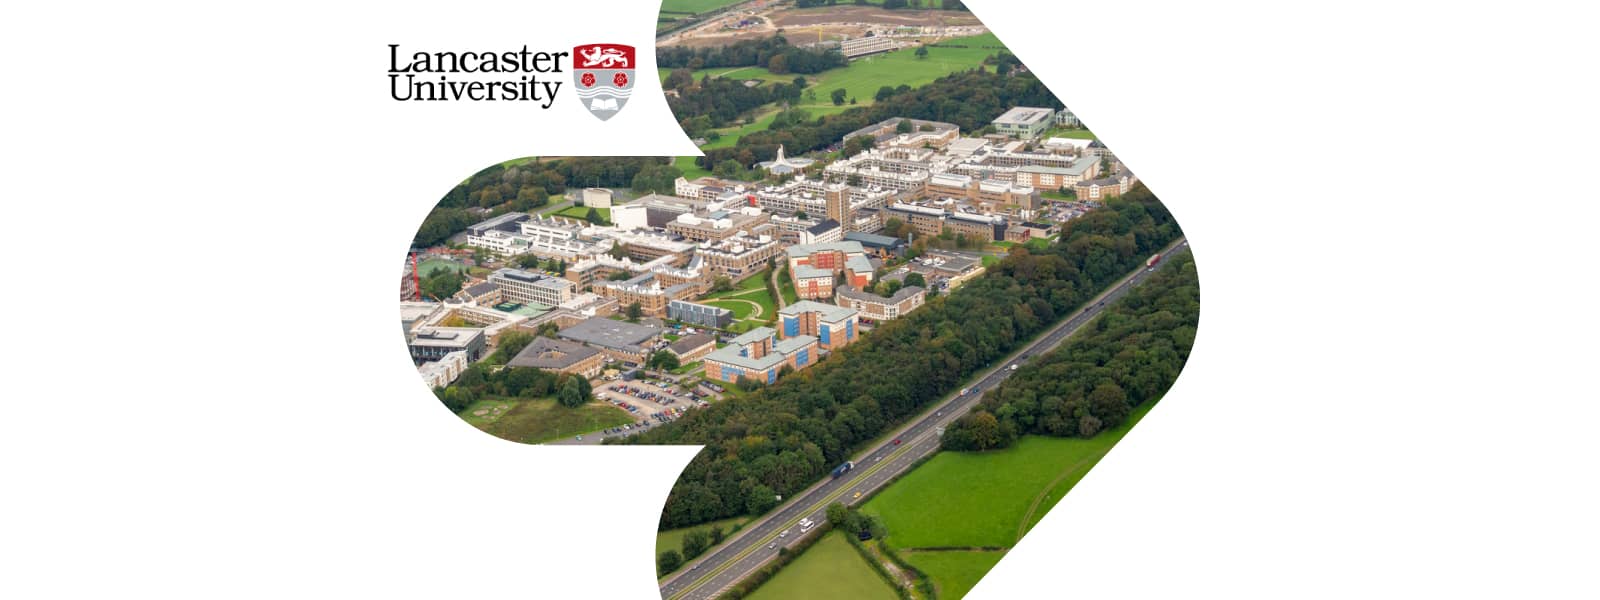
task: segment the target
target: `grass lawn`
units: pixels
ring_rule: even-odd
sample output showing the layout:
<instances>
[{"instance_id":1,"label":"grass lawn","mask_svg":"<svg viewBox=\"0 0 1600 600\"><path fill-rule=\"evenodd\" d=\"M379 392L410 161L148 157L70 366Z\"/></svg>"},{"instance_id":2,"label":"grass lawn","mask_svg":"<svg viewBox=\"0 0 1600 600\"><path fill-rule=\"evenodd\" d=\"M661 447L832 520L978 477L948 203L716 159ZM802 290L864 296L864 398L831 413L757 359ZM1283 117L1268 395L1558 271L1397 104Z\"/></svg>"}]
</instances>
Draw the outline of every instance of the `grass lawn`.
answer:
<instances>
[{"instance_id":1,"label":"grass lawn","mask_svg":"<svg viewBox=\"0 0 1600 600\"><path fill-rule=\"evenodd\" d=\"M429 277L437 272L441 272L459 270L466 266L463 264L452 260L441 258L430 258L425 260L419 265L417 270L422 277Z\"/></svg>"},{"instance_id":2,"label":"grass lawn","mask_svg":"<svg viewBox=\"0 0 1600 600\"><path fill-rule=\"evenodd\" d=\"M812 118L844 111L851 107L847 98L856 97L858 106L874 103L873 95L882 86L896 87L903 84L915 89L949 73L976 68L988 56L998 53L999 40L991 32L977 36L947 40L941 43L969 46L965 48L930 47L927 58L916 58L914 47L852 61L846 66L814 74L802 75L808 80L808 89L815 89L815 101L802 100L798 106L810 110ZM771 82L792 82L796 74L777 75L761 67L747 67L703 69L692 72L697 81L707 75L745 80L756 79ZM847 89L846 105L833 106L828 93L838 88ZM658 69L658 76L664 80L671 70Z\"/></svg>"},{"instance_id":3,"label":"grass lawn","mask_svg":"<svg viewBox=\"0 0 1600 600\"><path fill-rule=\"evenodd\" d=\"M691 180L701 177L712 176L711 171L699 167L694 161L699 157L693 156L674 157L673 165L683 172L683 176Z\"/></svg>"},{"instance_id":4,"label":"grass lawn","mask_svg":"<svg viewBox=\"0 0 1600 600\"><path fill-rule=\"evenodd\" d=\"M1005 553L992 551L940 551L936 552L914 552L902 553L901 557L930 578L936 587L937 599L942 600L956 600L966 595L986 573L996 565Z\"/></svg>"},{"instance_id":5,"label":"grass lawn","mask_svg":"<svg viewBox=\"0 0 1600 600\"><path fill-rule=\"evenodd\" d=\"M666 13L679 13L698 14L733 4L743 0L663 0L660 11Z\"/></svg>"},{"instance_id":6,"label":"grass lawn","mask_svg":"<svg viewBox=\"0 0 1600 600\"><path fill-rule=\"evenodd\" d=\"M579 434L592 432L634 422L634 418L628 413L608 404L595 401L575 409L559 406L553 398L531 399L492 397L474 403L459 415L470 424L485 432L500 438L523 443L541 443Z\"/></svg>"},{"instance_id":7,"label":"grass lawn","mask_svg":"<svg viewBox=\"0 0 1600 600\"><path fill-rule=\"evenodd\" d=\"M793 279L789 277L786 269L778 274L778 289L784 300L786 306L797 303L799 299L795 288Z\"/></svg>"},{"instance_id":8,"label":"grass lawn","mask_svg":"<svg viewBox=\"0 0 1600 600\"><path fill-rule=\"evenodd\" d=\"M681 550L683 537L693 530L700 529L709 530L712 525L721 525L726 536L731 537L733 527L748 521L748 517L736 517L729 519L707 523L696 526L658 532L655 549L656 556L668 549Z\"/></svg>"},{"instance_id":9,"label":"grass lawn","mask_svg":"<svg viewBox=\"0 0 1600 600\"><path fill-rule=\"evenodd\" d=\"M552 215L557 215L582 220L586 219L589 207L579 206L570 206L560 210L543 213L547 216ZM610 208L598 208L594 208L606 222L610 222Z\"/></svg>"},{"instance_id":10,"label":"grass lawn","mask_svg":"<svg viewBox=\"0 0 1600 600\"><path fill-rule=\"evenodd\" d=\"M983 453L942 452L879 494L864 506L864 511L882 518L889 532L887 542L898 548L946 546L985 546L1010 547L1082 477L1151 407L1147 405L1139 407L1125 424L1089 440L1027 436L1008 449Z\"/></svg>"},{"instance_id":11,"label":"grass lawn","mask_svg":"<svg viewBox=\"0 0 1600 600\"><path fill-rule=\"evenodd\" d=\"M1056 137L1074 139L1094 140L1098 138L1089 129L1078 129L1056 128L1044 133L1040 139L1047 139L1051 137Z\"/></svg>"},{"instance_id":12,"label":"grass lawn","mask_svg":"<svg viewBox=\"0 0 1600 600\"><path fill-rule=\"evenodd\" d=\"M857 600L894 600L898 598L894 589L878 575L840 533L832 532L779 572L770 580L748 596L749 600L792 600L823 598L833 598Z\"/></svg>"},{"instance_id":13,"label":"grass lawn","mask_svg":"<svg viewBox=\"0 0 1600 600\"><path fill-rule=\"evenodd\" d=\"M756 312L758 306L761 311L760 318L764 318L773 314L771 310L754 299L736 299L702 301L705 304L727 309L733 312L735 319L743 320L748 319Z\"/></svg>"}]
</instances>

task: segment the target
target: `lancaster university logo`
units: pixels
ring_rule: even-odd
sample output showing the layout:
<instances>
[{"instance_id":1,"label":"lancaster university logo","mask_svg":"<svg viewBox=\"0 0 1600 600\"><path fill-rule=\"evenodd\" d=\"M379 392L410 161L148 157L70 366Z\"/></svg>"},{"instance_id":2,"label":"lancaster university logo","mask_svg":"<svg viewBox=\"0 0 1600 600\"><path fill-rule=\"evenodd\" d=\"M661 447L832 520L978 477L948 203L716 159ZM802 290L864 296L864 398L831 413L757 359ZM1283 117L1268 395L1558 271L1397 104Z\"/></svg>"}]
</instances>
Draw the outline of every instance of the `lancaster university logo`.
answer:
<instances>
[{"instance_id":1,"label":"lancaster university logo","mask_svg":"<svg viewBox=\"0 0 1600 600\"><path fill-rule=\"evenodd\" d=\"M575 47L573 52L574 68L573 72L577 94L587 110L601 120L607 120L616 114L627 102L633 88L635 73L635 49L631 46L616 44L589 44Z\"/></svg>"}]
</instances>

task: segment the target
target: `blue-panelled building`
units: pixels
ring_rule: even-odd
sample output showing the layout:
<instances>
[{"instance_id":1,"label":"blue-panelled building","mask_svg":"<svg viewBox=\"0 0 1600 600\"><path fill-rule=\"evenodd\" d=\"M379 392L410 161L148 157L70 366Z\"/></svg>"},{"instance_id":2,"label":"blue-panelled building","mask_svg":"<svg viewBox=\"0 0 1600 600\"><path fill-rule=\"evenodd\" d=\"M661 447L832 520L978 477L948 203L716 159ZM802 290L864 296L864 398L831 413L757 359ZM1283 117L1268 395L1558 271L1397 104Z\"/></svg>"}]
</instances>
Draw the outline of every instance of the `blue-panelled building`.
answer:
<instances>
[{"instance_id":1,"label":"blue-panelled building","mask_svg":"<svg viewBox=\"0 0 1600 600\"><path fill-rule=\"evenodd\" d=\"M730 383L735 382L741 377L748 377L757 381L768 383L776 382L779 373L786 364L798 371L816 362L818 350L818 338L807 335L787 336L779 340L777 331L767 327L759 327L733 339L726 345L707 354L704 360L706 378Z\"/></svg>"},{"instance_id":2,"label":"blue-panelled building","mask_svg":"<svg viewBox=\"0 0 1600 600\"><path fill-rule=\"evenodd\" d=\"M798 302L779 311L782 336L786 339L802 336L810 336L817 338L819 347L830 350L848 345L857 339L857 324L860 317L855 309L806 300Z\"/></svg>"}]
</instances>

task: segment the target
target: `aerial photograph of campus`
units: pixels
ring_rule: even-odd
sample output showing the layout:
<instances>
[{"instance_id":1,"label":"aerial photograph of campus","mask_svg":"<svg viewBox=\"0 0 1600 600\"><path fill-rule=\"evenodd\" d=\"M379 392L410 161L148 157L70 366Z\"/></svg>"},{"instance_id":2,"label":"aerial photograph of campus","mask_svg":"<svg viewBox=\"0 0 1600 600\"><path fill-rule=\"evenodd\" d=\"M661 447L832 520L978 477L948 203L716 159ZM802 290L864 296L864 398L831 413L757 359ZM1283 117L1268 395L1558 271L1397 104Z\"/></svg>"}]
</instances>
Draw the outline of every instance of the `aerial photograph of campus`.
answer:
<instances>
[{"instance_id":1,"label":"aerial photograph of campus","mask_svg":"<svg viewBox=\"0 0 1600 600\"><path fill-rule=\"evenodd\" d=\"M486 434L529 444L704 444L677 481L661 514L654 564L663 599L961 598L1155 405L1176 380L1190 353L1199 319L1199 278L1182 229L1160 200L960 2L953 0L788 1L664 0L657 25L657 73L675 117L704 157L524 157L490 165L448 189L417 231L399 280L403 337L419 376L447 410Z\"/></svg>"}]
</instances>

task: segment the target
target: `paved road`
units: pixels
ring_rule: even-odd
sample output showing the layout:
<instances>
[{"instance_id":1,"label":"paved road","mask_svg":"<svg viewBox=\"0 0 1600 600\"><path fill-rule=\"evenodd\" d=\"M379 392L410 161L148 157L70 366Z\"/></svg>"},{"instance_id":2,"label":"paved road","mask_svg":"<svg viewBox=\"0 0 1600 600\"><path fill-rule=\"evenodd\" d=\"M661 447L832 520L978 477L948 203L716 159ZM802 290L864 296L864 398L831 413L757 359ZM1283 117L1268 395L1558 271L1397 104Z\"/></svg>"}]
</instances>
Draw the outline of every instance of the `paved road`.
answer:
<instances>
[{"instance_id":1,"label":"paved road","mask_svg":"<svg viewBox=\"0 0 1600 600\"><path fill-rule=\"evenodd\" d=\"M660 585L662 597L668 600L703 600L715 597L776 556L779 548L792 543L799 537L798 522L803 516L819 522L825 519L825 507L835 501L853 505L939 448L939 437L944 427L971 409L984 392L994 387L1011 374L1010 365L1024 362L1055 347L1099 314L1107 304L1120 298L1154 271L1141 268L1090 302L1087 308L1062 322L1011 358L988 371L962 395L956 395L895 433L894 437L854 459L855 468L837 479L827 479L802 492L765 517L747 525L735 536L714 551L685 567ZM1187 247L1187 239L1181 238L1162 252L1163 256Z\"/></svg>"}]
</instances>

